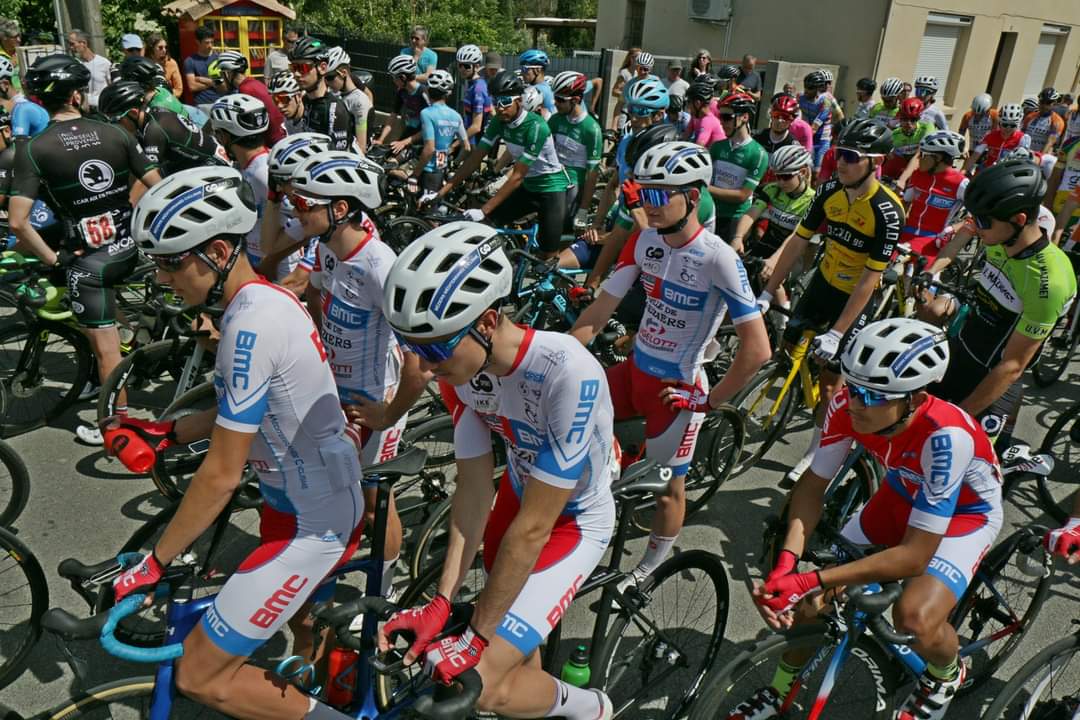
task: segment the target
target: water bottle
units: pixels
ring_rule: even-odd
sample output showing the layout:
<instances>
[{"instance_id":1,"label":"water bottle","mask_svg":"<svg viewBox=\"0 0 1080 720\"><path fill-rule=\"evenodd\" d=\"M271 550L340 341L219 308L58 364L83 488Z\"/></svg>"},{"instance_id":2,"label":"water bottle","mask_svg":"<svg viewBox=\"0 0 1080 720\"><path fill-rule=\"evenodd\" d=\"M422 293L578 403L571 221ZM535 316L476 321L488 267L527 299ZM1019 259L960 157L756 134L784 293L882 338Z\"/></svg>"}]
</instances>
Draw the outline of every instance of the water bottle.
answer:
<instances>
[{"instance_id":1,"label":"water bottle","mask_svg":"<svg viewBox=\"0 0 1080 720\"><path fill-rule=\"evenodd\" d=\"M326 695L327 703L337 707L344 707L352 701L356 679L357 665L359 661L359 654L353 650L342 648L333 648L329 656Z\"/></svg>"},{"instance_id":2,"label":"water bottle","mask_svg":"<svg viewBox=\"0 0 1080 720\"><path fill-rule=\"evenodd\" d=\"M157 455L155 451L140 435L129 428L123 428L116 425L105 429L103 434L104 444L109 453L117 457L123 465L133 472L141 474L147 473L154 467Z\"/></svg>"},{"instance_id":3,"label":"water bottle","mask_svg":"<svg viewBox=\"0 0 1080 720\"><path fill-rule=\"evenodd\" d=\"M576 687L586 687L590 679L589 653L586 645L578 645L571 654L569 658L563 665L560 676L563 681Z\"/></svg>"}]
</instances>

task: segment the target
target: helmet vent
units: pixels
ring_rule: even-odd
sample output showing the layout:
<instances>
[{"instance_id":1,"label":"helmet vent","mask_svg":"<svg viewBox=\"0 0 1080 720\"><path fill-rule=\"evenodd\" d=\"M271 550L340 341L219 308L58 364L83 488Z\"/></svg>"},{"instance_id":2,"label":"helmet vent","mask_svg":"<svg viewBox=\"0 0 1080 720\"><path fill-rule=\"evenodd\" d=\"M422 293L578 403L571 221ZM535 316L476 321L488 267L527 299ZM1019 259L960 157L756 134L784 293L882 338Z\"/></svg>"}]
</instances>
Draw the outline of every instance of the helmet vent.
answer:
<instances>
[{"instance_id":1,"label":"helmet vent","mask_svg":"<svg viewBox=\"0 0 1080 720\"><path fill-rule=\"evenodd\" d=\"M447 254L442 260L434 272L440 274L447 272L461 259L462 255L460 254Z\"/></svg>"}]
</instances>

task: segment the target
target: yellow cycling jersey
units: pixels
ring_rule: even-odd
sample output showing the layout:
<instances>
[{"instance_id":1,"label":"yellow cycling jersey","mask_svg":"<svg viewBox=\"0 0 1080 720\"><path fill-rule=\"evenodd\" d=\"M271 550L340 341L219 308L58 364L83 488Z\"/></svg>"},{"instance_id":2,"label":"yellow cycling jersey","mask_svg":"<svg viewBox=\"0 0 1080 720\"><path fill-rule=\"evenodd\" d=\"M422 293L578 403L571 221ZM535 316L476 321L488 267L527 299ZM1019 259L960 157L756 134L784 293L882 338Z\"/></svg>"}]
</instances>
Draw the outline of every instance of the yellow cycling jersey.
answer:
<instances>
[{"instance_id":1,"label":"yellow cycling jersey","mask_svg":"<svg viewBox=\"0 0 1080 720\"><path fill-rule=\"evenodd\" d=\"M849 294L853 291L861 276L864 268L876 271L884 270L899 240L905 217L902 202L894 193L874 179L867 193L850 202L842 184L835 178L819 187L811 207L796 231L800 237L809 238L818 231L822 223L826 224L826 246L819 268L822 277L835 288Z\"/></svg>"}]
</instances>

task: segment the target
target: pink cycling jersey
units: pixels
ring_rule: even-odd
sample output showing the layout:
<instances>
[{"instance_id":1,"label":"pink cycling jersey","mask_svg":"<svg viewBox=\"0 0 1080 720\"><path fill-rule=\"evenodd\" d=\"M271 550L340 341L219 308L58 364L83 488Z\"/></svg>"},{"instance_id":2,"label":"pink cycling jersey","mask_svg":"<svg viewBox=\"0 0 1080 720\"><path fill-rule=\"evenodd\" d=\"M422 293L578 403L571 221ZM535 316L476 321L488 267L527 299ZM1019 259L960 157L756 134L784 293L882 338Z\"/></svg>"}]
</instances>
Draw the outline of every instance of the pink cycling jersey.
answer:
<instances>
[{"instance_id":1,"label":"pink cycling jersey","mask_svg":"<svg viewBox=\"0 0 1080 720\"><path fill-rule=\"evenodd\" d=\"M688 136L692 141L701 146L707 148L713 143L725 139L726 135L718 118L710 113L707 113L701 118L692 117L689 124L688 132Z\"/></svg>"}]
</instances>

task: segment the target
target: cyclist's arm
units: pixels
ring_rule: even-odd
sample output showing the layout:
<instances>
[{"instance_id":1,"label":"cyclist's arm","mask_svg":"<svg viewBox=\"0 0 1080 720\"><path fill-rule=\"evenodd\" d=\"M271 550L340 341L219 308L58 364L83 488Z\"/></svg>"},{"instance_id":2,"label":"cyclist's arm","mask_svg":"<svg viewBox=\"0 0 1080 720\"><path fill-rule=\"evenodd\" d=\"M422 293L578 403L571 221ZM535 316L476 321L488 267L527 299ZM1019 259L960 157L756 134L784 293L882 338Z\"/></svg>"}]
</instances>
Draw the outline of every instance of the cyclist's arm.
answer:
<instances>
[{"instance_id":1,"label":"cyclist's arm","mask_svg":"<svg viewBox=\"0 0 1080 720\"><path fill-rule=\"evenodd\" d=\"M1019 328L1025 326L1025 320L1021 318L1019 327L1012 332L1006 344L1001 359L967 397L959 405L972 415L977 415L984 411L1006 391L1010 386L1020 378L1030 362L1034 358L1045 339L1049 334L1049 330L1041 337L1031 337L1022 333Z\"/></svg>"},{"instance_id":2,"label":"cyclist's arm","mask_svg":"<svg viewBox=\"0 0 1080 720\"><path fill-rule=\"evenodd\" d=\"M855 561L821 570L819 574L824 588L844 586L859 583L892 581L920 576L924 574L940 543L942 535L908 526L900 544Z\"/></svg>"},{"instance_id":3,"label":"cyclist's arm","mask_svg":"<svg viewBox=\"0 0 1080 720\"><path fill-rule=\"evenodd\" d=\"M617 223L614 228L603 237L600 254L592 270L589 274L585 284L595 289L599 287L604 278L607 271L619 256L631 231Z\"/></svg>"},{"instance_id":4,"label":"cyclist's arm","mask_svg":"<svg viewBox=\"0 0 1080 720\"><path fill-rule=\"evenodd\" d=\"M809 238L799 234L798 227L782 244L774 269L764 289L774 295L779 287L795 265L804 254L809 243Z\"/></svg>"},{"instance_id":5,"label":"cyclist's arm","mask_svg":"<svg viewBox=\"0 0 1080 720\"><path fill-rule=\"evenodd\" d=\"M905 189L911 176L918 168L920 155L920 151L916 151L909 160L897 181L897 185L901 190Z\"/></svg>"},{"instance_id":6,"label":"cyclist's arm","mask_svg":"<svg viewBox=\"0 0 1080 720\"><path fill-rule=\"evenodd\" d=\"M849 297L841 314L831 328L844 335L854 323L871 298L879 283L883 270L873 270L867 267L863 269L862 275Z\"/></svg>"},{"instance_id":7,"label":"cyclist's arm","mask_svg":"<svg viewBox=\"0 0 1080 720\"><path fill-rule=\"evenodd\" d=\"M419 157L416 162L411 176L415 178L420 178L424 171L427 164L435 154L435 141L433 137L430 139L426 139Z\"/></svg>"},{"instance_id":8,"label":"cyclist's arm","mask_svg":"<svg viewBox=\"0 0 1080 720\"><path fill-rule=\"evenodd\" d=\"M580 341L583 345L588 346L596 336L603 329L621 301L623 297L613 295L601 289L595 300L584 309L569 333Z\"/></svg>"},{"instance_id":9,"label":"cyclist's arm","mask_svg":"<svg viewBox=\"0 0 1080 720\"><path fill-rule=\"evenodd\" d=\"M751 196L753 192L753 188L744 186L736 189L725 189L710 185L708 189L710 193L717 201L729 204L737 204L741 203Z\"/></svg>"},{"instance_id":10,"label":"cyclist's arm","mask_svg":"<svg viewBox=\"0 0 1080 720\"><path fill-rule=\"evenodd\" d=\"M216 408L210 408L200 412L178 418L174 427L174 431L178 443L189 443L206 438L211 437L218 412Z\"/></svg>"},{"instance_id":11,"label":"cyclist's arm","mask_svg":"<svg viewBox=\"0 0 1080 720\"><path fill-rule=\"evenodd\" d=\"M796 557L800 557L805 550L808 541L821 518L825 495L829 480L808 469L800 477L793 490L788 503L788 523L782 549L792 552Z\"/></svg>"},{"instance_id":12,"label":"cyclist's arm","mask_svg":"<svg viewBox=\"0 0 1080 720\"><path fill-rule=\"evenodd\" d=\"M431 374L421 370L417 356L409 352L404 352L400 379L396 392L390 402L381 401L373 402L361 396L355 397L356 403L345 407L346 415L351 422L358 422L374 430L384 430L394 426L413 406L431 378Z\"/></svg>"},{"instance_id":13,"label":"cyclist's arm","mask_svg":"<svg viewBox=\"0 0 1080 720\"><path fill-rule=\"evenodd\" d=\"M491 214L497 207L519 188L524 180L530 166L523 161L519 161L514 164L510 174L507 180L499 189L494 196L483 204L480 209L487 216Z\"/></svg>"},{"instance_id":14,"label":"cyclist's arm","mask_svg":"<svg viewBox=\"0 0 1080 720\"><path fill-rule=\"evenodd\" d=\"M971 172L979 158L985 153L986 147L985 145L980 144L973 149L965 162L963 169L963 173L970 175Z\"/></svg>"},{"instance_id":15,"label":"cyclist's arm","mask_svg":"<svg viewBox=\"0 0 1080 720\"><path fill-rule=\"evenodd\" d=\"M593 222L593 229L599 231L603 226L604 221L614 202L616 197L618 181L618 176L616 172L610 178L604 188L599 201L597 212Z\"/></svg>"},{"instance_id":16,"label":"cyclist's arm","mask_svg":"<svg viewBox=\"0 0 1080 720\"><path fill-rule=\"evenodd\" d=\"M952 226L955 231L952 238L940 251L934 262L926 269L931 274L941 272L952 263L961 249L966 246L974 234L970 229L966 220L956 222Z\"/></svg>"},{"instance_id":17,"label":"cyclist's arm","mask_svg":"<svg viewBox=\"0 0 1080 720\"><path fill-rule=\"evenodd\" d=\"M1080 204L1080 198L1075 191L1069 194L1057 216L1055 229L1051 239L1055 244L1060 246L1063 235L1069 219ZM1059 171L1055 170L1055 175Z\"/></svg>"},{"instance_id":18,"label":"cyclist's arm","mask_svg":"<svg viewBox=\"0 0 1080 720\"><path fill-rule=\"evenodd\" d=\"M471 122L467 129L467 134L471 142L475 136L479 136L482 132L484 112L474 112L472 118Z\"/></svg>"},{"instance_id":19,"label":"cyclist's arm","mask_svg":"<svg viewBox=\"0 0 1080 720\"><path fill-rule=\"evenodd\" d=\"M759 312L756 317L744 322L736 321L735 328L739 343L735 356L721 381L709 392L709 404L714 408L728 401L746 385L772 355L771 347L764 321Z\"/></svg>"},{"instance_id":20,"label":"cyclist's arm","mask_svg":"<svg viewBox=\"0 0 1080 720\"><path fill-rule=\"evenodd\" d=\"M579 207L588 210L595 192L599 176L599 169L603 154L603 134L597 124L590 138L586 163L586 173L585 180L579 194Z\"/></svg>"},{"instance_id":21,"label":"cyclist's arm","mask_svg":"<svg viewBox=\"0 0 1080 720\"><path fill-rule=\"evenodd\" d=\"M476 145L472 150L450 179L446 182L438 194L440 197L444 196L463 181L467 179L478 170L488 152L489 147L482 145Z\"/></svg>"},{"instance_id":22,"label":"cyclist's arm","mask_svg":"<svg viewBox=\"0 0 1080 720\"><path fill-rule=\"evenodd\" d=\"M57 262L58 254L50 248L41 237L30 221L30 214L35 198L16 195L10 198L8 205L9 217L9 227L19 241L18 250L23 251L29 251L47 265L52 265Z\"/></svg>"},{"instance_id":23,"label":"cyclist's arm","mask_svg":"<svg viewBox=\"0 0 1080 720\"><path fill-rule=\"evenodd\" d=\"M766 205L762 202L755 202L738 220L733 234L730 243L733 248L739 249L743 247L743 241L749 233L754 224L759 218Z\"/></svg>"},{"instance_id":24,"label":"cyclist's arm","mask_svg":"<svg viewBox=\"0 0 1080 720\"><path fill-rule=\"evenodd\" d=\"M584 210L588 210L595 191L599 175L598 169L595 168L587 171L580 195L579 208Z\"/></svg>"}]
</instances>

